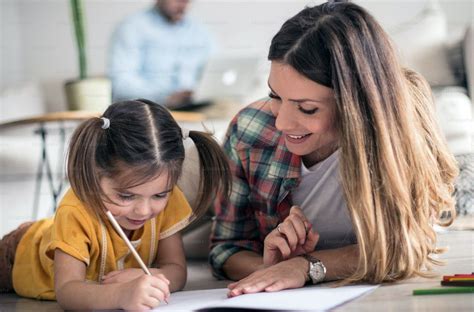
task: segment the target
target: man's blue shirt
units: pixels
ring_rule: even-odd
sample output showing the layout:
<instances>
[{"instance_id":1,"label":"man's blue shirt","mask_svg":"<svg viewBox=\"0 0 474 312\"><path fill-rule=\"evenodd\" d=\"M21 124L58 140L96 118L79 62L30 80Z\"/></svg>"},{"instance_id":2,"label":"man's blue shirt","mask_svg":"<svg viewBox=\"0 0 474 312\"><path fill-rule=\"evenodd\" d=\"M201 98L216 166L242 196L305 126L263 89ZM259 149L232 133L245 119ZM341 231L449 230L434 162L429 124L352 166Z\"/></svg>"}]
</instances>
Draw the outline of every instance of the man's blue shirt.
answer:
<instances>
[{"instance_id":1,"label":"man's blue shirt","mask_svg":"<svg viewBox=\"0 0 474 312\"><path fill-rule=\"evenodd\" d=\"M159 12L156 7L133 15L125 19L115 31L112 40L109 58L109 75L112 81L113 101L140 98L146 98L164 104L165 99L172 93L185 90L193 90L199 80L202 69L215 47L210 35L202 25L186 17L173 24L168 22Z\"/></svg>"}]
</instances>

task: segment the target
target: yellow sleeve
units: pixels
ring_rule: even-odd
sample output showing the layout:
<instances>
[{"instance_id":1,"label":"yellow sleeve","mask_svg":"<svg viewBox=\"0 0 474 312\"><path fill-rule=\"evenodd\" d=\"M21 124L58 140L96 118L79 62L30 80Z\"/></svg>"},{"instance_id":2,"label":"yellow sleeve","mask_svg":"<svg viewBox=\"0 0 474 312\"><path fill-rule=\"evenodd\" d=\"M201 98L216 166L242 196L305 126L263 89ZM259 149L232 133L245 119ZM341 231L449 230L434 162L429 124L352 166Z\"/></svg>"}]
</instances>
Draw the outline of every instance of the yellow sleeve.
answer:
<instances>
[{"instance_id":1,"label":"yellow sleeve","mask_svg":"<svg viewBox=\"0 0 474 312\"><path fill-rule=\"evenodd\" d=\"M92 224L91 224L89 215L85 214L78 206L60 206L55 215L54 222L52 229L51 239L51 243L48 247L47 254L52 260L54 257L54 250L58 248L67 254L89 265L90 259L90 252L91 238L95 237Z\"/></svg>"},{"instance_id":2,"label":"yellow sleeve","mask_svg":"<svg viewBox=\"0 0 474 312\"><path fill-rule=\"evenodd\" d=\"M172 191L169 198L168 203L166 207L162 212L160 230L159 228L160 234L159 240L163 239L172 235L186 227L193 219L192 210L184 195L180 189L176 185Z\"/></svg>"}]
</instances>

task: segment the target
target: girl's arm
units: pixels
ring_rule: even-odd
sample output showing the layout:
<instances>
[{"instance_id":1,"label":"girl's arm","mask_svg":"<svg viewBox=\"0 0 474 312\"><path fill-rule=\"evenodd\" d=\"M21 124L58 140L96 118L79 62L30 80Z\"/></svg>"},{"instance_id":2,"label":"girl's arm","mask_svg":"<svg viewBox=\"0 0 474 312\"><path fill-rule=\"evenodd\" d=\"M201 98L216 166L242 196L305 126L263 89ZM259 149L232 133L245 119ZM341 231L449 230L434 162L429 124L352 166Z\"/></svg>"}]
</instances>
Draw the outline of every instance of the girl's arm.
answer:
<instances>
[{"instance_id":1,"label":"girl's arm","mask_svg":"<svg viewBox=\"0 0 474 312\"><path fill-rule=\"evenodd\" d=\"M171 292L183 289L187 279L187 270L184 249L181 234L178 232L160 241L158 247L157 256L155 264L159 269L152 269L151 271L153 275L157 271L165 276L170 282L169 288Z\"/></svg>"},{"instance_id":2,"label":"girl's arm","mask_svg":"<svg viewBox=\"0 0 474 312\"><path fill-rule=\"evenodd\" d=\"M171 283L169 287L171 292L181 290L185 285L187 274L186 262L182 243L181 234L177 233L160 241L154 267L149 269L152 275L163 279L164 278ZM124 283L135 279L144 274L142 269L138 268L129 268L121 270L113 271L104 276L102 282L103 284Z\"/></svg>"},{"instance_id":3,"label":"girl's arm","mask_svg":"<svg viewBox=\"0 0 474 312\"><path fill-rule=\"evenodd\" d=\"M117 283L104 285L85 281L86 271L86 264L56 248L54 260L55 291L57 301L63 309L147 309L157 307L169 294L168 285L165 280L154 276L143 275L127 283Z\"/></svg>"}]
</instances>

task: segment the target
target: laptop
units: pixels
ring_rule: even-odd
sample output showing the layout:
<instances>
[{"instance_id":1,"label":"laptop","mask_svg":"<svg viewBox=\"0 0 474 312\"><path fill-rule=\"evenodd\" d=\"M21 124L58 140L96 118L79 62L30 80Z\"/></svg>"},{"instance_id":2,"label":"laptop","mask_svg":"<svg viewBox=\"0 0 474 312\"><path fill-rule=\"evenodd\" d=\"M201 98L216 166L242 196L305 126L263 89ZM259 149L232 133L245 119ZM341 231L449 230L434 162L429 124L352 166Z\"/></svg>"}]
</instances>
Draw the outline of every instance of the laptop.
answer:
<instances>
[{"instance_id":1,"label":"laptop","mask_svg":"<svg viewBox=\"0 0 474 312\"><path fill-rule=\"evenodd\" d=\"M222 56L210 59L204 68L201 78L193 94L191 101L183 103L172 108L175 110L198 110L204 107L211 105L218 100L229 100L239 102L243 101L245 97L253 91L258 83L259 69L262 62L261 56Z\"/></svg>"}]
</instances>

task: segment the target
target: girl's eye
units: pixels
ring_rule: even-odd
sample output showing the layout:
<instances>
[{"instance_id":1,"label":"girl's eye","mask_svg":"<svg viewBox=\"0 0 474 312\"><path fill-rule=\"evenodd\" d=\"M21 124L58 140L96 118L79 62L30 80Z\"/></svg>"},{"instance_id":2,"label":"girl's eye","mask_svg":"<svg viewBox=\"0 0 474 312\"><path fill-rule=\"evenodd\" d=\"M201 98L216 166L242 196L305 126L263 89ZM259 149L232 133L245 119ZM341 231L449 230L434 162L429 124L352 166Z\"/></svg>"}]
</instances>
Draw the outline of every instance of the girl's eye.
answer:
<instances>
[{"instance_id":1,"label":"girl's eye","mask_svg":"<svg viewBox=\"0 0 474 312\"><path fill-rule=\"evenodd\" d=\"M168 194L168 192L164 193L160 193L153 196L158 199L166 198Z\"/></svg>"},{"instance_id":2,"label":"girl's eye","mask_svg":"<svg viewBox=\"0 0 474 312\"><path fill-rule=\"evenodd\" d=\"M272 99L279 100L280 100L280 97L279 97L275 94L273 92L269 92L268 96Z\"/></svg>"},{"instance_id":3,"label":"girl's eye","mask_svg":"<svg viewBox=\"0 0 474 312\"><path fill-rule=\"evenodd\" d=\"M127 194L120 194L119 192L118 196L120 199L125 201L128 200L132 200L134 196L135 195Z\"/></svg>"},{"instance_id":4,"label":"girl's eye","mask_svg":"<svg viewBox=\"0 0 474 312\"><path fill-rule=\"evenodd\" d=\"M305 109L299 105L298 108L302 113L309 115L311 115L317 112L318 108L308 109L310 110L306 109Z\"/></svg>"}]
</instances>

